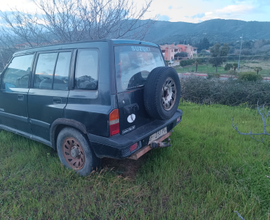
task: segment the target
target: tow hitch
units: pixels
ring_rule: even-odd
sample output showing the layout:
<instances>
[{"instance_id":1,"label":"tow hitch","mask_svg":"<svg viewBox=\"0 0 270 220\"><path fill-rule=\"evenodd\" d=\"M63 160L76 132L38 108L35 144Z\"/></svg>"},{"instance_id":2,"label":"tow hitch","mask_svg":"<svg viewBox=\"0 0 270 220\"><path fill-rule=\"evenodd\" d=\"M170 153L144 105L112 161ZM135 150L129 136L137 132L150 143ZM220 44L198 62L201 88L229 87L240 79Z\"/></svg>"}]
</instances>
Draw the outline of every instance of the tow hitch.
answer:
<instances>
[{"instance_id":1,"label":"tow hitch","mask_svg":"<svg viewBox=\"0 0 270 220\"><path fill-rule=\"evenodd\" d=\"M136 152L127 158L129 159L136 160L140 158L143 155L149 151L154 148L158 148L169 147L171 146L171 142L170 144L171 139L169 138L168 138L171 134L171 131L164 135L164 136L157 140L144 147ZM164 142L163 142L166 138L167 140Z\"/></svg>"},{"instance_id":2,"label":"tow hitch","mask_svg":"<svg viewBox=\"0 0 270 220\"><path fill-rule=\"evenodd\" d=\"M151 149L152 148L156 148L169 147L171 146L171 142L170 144L171 139L169 138L165 141L167 142L161 142L155 141L150 144Z\"/></svg>"}]
</instances>

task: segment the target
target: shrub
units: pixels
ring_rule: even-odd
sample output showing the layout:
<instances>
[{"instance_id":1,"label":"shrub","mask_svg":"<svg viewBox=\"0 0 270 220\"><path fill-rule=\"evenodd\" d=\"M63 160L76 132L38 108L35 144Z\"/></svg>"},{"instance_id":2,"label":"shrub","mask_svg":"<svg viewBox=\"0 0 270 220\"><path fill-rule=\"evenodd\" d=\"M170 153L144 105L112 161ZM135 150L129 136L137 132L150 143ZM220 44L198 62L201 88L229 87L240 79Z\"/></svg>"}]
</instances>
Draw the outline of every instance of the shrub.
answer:
<instances>
[{"instance_id":1,"label":"shrub","mask_svg":"<svg viewBox=\"0 0 270 220\"><path fill-rule=\"evenodd\" d=\"M236 75L237 73L237 72L233 70L229 70L227 73L227 74L232 75Z\"/></svg>"},{"instance_id":2,"label":"shrub","mask_svg":"<svg viewBox=\"0 0 270 220\"><path fill-rule=\"evenodd\" d=\"M195 62L194 61L193 59L189 59L185 60L181 60L180 62L180 66L184 67L185 66L191 65Z\"/></svg>"},{"instance_id":3,"label":"shrub","mask_svg":"<svg viewBox=\"0 0 270 220\"><path fill-rule=\"evenodd\" d=\"M244 72L243 74L242 72L238 78L239 80L250 81L258 81L262 80L262 76L260 75L255 74L257 73L251 72Z\"/></svg>"},{"instance_id":4,"label":"shrub","mask_svg":"<svg viewBox=\"0 0 270 220\"><path fill-rule=\"evenodd\" d=\"M208 73L206 79L219 78L220 76L220 74L218 73Z\"/></svg>"},{"instance_id":5,"label":"shrub","mask_svg":"<svg viewBox=\"0 0 270 220\"><path fill-rule=\"evenodd\" d=\"M181 79L181 84L182 88L181 90L182 94L181 95L184 100L196 103L207 104L211 103L215 103L233 106L239 105L245 103L251 107L256 107L258 101L262 104L270 105L270 84L266 83L262 81L252 81L236 80L230 79L223 81L213 78L210 80L199 77L190 77Z\"/></svg>"},{"instance_id":6,"label":"shrub","mask_svg":"<svg viewBox=\"0 0 270 220\"><path fill-rule=\"evenodd\" d=\"M232 67L233 69L233 65L229 63L226 63L225 67L224 68L225 71L227 71L231 69Z\"/></svg>"},{"instance_id":7,"label":"shrub","mask_svg":"<svg viewBox=\"0 0 270 220\"><path fill-rule=\"evenodd\" d=\"M187 55L189 54L185 52L181 52L174 55L175 60L177 58L181 58L189 56Z\"/></svg>"},{"instance_id":8,"label":"shrub","mask_svg":"<svg viewBox=\"0 0 270 220\"><path fill-rule=\"evenodd\" d=\"M202 64L204 64L208 62L209 58L202 57L198 57L193 59L195 63L195 61L199 62L197 63L201 65Z\"/></svg>"},{"instance_id":9,"label":"shrub","mask_svg":"<svg viewBox=\"0 0 270 220\"><path fill-rule=\"evenodd\" d=\"M214 74L210 73L208 73L206 79L212 79L214 76Z\"/></svg>"}]
</instances>

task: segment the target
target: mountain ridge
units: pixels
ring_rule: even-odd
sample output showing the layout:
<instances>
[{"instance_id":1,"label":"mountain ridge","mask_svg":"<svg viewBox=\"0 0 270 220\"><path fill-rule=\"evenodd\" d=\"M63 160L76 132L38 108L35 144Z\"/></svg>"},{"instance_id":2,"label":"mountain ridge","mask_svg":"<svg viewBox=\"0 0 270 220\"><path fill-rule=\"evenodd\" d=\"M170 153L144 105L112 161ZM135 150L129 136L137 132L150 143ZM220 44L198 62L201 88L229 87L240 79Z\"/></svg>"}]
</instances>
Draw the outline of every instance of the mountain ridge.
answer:
<instances>
[{"instance_id":1,"label":"mountain ridge","mask_svg":"<svg viewBox=\"0 0 270 220\"><path fill-rule=\"evenodd\" d=\"M215 43L225 43L234 42L240 40L240 37L243 36L243 40L253 40L270 39L270 22L249 21L235 20L216 19L212 19L199 23L177 22L161 21L155 21L153 25L149 29L144 39L158 44L171 43L178 43L183 40L190 41L195 43L200 41L202 38L206 37L210 42Z\"/></svg>"}]
</instances>

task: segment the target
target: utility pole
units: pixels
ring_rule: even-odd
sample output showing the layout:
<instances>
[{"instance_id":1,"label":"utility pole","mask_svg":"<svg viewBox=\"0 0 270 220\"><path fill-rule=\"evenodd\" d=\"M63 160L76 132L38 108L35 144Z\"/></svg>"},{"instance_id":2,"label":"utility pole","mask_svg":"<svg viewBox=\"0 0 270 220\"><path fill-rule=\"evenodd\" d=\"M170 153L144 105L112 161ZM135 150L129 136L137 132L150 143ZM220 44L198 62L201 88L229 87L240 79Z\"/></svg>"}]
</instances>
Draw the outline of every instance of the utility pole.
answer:
<instances>
[{"instance_id":1,"label":"utility pole","mask_svg":"<svg viewBox=\"0 0 270 220\"><path fill-rule=\"evenodd\" d=\"M239 56L238 65L237 72L239 72L240 58L241 54L242 44L243 34L241 38L240 36L241 40L240 51Z\"/></svg>"}]
</instances>

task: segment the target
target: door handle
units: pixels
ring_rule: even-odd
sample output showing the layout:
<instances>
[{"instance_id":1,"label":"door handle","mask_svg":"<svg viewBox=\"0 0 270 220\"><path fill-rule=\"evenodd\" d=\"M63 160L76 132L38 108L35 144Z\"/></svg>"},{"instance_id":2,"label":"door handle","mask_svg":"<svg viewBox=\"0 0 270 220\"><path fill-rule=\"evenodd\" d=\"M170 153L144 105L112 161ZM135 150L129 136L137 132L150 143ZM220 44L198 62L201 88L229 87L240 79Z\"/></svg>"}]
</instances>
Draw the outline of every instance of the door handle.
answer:
<instances>
[{"instance_id":1,"label":"door handle","mask_svg":"<svg viewBox=\"0 0 270 220\"><path fill-rule=\"evenodd\" d=\"M20 94L19 93L17 97L19 101L23 101L24 99L24 95Z\"/></svg>"},{"instance_id":2,"label":"door handle","mask_svg":"<svg viewBox=\"0 0 270 220\"><path fill-rule=\"evenodd\" d=\"M62 98L54 97L53 99L53 103L56 104L61 104L62 102Z\"/></svg>"}]
</instances>

